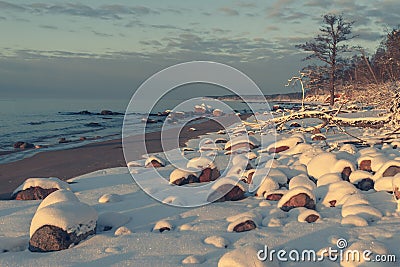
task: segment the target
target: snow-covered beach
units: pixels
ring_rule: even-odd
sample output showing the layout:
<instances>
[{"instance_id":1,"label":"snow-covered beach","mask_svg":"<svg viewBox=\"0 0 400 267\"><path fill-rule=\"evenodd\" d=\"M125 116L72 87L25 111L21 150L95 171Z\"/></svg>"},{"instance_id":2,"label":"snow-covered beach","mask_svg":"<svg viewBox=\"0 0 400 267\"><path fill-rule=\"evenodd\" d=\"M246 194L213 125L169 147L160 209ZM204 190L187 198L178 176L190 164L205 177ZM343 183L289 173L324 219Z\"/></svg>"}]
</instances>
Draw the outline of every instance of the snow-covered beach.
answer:
<instances>
[{"instance_id":1,"label":"snow-covered beach","mask_svg":"<svg viewBox=\"0 0 400 267\"><path fill-rule=\"evenodd\" d=\"M394 262L381 263L377 260L393 261L400 257L400 218L397 205L400 167L399 141L396 133L389 136L390 128L372 129L347 126L345 133L333 126L328 132L314 133L304 132L309 126L318 124L314 119L296 120L300 126L285 122L279 134L250 117L245 121L218 132L207 131L197 139L188 138L186 147L179 152L188 159L187 168L192 169L193 177L181 172L171 175L176 168L166 153L156 153L148 161L144 158L129 163L128 167L110 168L79 176L68 180L70 189L82 204L94 209L97 214L97 225L96 234L65 250L46 253L36 253L28 251L31 223L41 201L35 200L26 201L10 200L0 202L0 266L96 266L179 266L189 264L206 266L341 266L396 266ZM352 260L329 259L328 249L344 252L349 251L370 252L369 257ZM227 190L232 201L216 202L204 205L212 194L226 184L231 186ZM171 193L170 188L197 188L199 193L188 198L185 194ZM207 167L219 169L221 176L214 181L204 181ZM350 121L360 117L371 118L362 113L348 113L335 116ZM36 221L34 230L46 223L67 227L60 220L55 219L46 222ZM301 260L303 251L315 250L316 260ZM256 257L275 249L272 262L267 258L264 262ZM45 205L54 205L71 201L66 197ZM160 172L168 185L164 187L158 185ZM179 187L173 183L180 177L188 180ZM160 166L147 168L152 161L159 159ZM181 206L192 206L193 199L199 202L199 207L185 208ZM276 252L280 250L287 252L279 259ZM363 145L355 137L367 141ZM140 179L140 186L131 178ZM147 195L145 191L156 197L159 201ZM299 253L299 260L294 252L288 253L295 250ZM230 158L234 166L228 164ZM207 163L210 158L213 165Z\"/></svg>"}]
</instances>

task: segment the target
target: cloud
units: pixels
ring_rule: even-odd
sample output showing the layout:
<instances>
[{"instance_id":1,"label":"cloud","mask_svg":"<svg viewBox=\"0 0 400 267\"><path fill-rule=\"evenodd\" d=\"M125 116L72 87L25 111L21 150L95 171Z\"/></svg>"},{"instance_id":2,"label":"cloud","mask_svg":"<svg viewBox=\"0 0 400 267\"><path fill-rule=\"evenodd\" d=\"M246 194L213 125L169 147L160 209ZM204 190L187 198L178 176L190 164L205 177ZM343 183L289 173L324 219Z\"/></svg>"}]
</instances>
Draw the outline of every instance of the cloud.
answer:
<instances>
[{"instance_id":1,"label":"cloud","mask_svg":"<svg viewBox=\"0 0 400 267\"><path fill-rule=\"evenodd\" d=\"M357 39L359 39L367 41L377 41L382 39L383 38L383 34L381 32L377 32L370 28L360 28L353 31L354 36L355 35L357 35Z\"/></svg>"},{"instance_id":2,"label":"cloud","mask_svg":"<svg viewBox=\"0 0 400 267\"><path fill-rule=\"evenodd\" d=\"M104 33L93 30L92 33L96 35L96 36L105 37L111 37L114 35L110 34Z\"/></svg>"},{"instance_id":3,"label":"cloud","mask_svg":"<svg viewBox=\"0 0 400 267\"><path fill-rule=\"evenodd\" d=\"M0 16L0 20L7 20L7 18L3 16Z\"/></svg>"},{"instance_id":4,"label":"cloud","mask_svg":"<svg viewBox=\"0 0 400 267\"><path fill-rule=\"evenodd\" d=\"M221 12L225 15L230 16L238 16L239 14L240 13L236 10L229 7L221 7L217 9Z\"/></svg>"},{"instance_id":5,"label":"cloud","mask_svg":"<svg viewBox=\"0 0 400 267\"><path fill-rule=\"evenodd\" d=\"M48 29L53 30L58 30L59 28L55 26L51 25L39 25L40 28Z\"/></svg>"},{"instance_id":6,"label":"cloud","mask_svg":"<svg viewBox=\"0 0 400 267\"><path fill-rule=\"evenodd\" d=\"M152 14L161 14L158 10L143 6L140 5L132 6L116 4L108 5L103 5L98 7L94 7L87 5L79 3L68 3L52 4L42 3L38 2L24 5L20 5L14 4L8 2L0 1L0 9L6 9L16 11L25 11L34 13L39 14L60 14L74 16L86 17L104 19L121 19L121 16L127 16L131 15L140 16ZM177 12L176 10L168 9L167 8L166 12Z\"/></svg>"},{"instance_id":7,"label":"cloud","mask_svg":"<svg viewBox=\"0 0 400 267\"><path fill-rule=\"evenodd\" d=\"M4 10L6 9L16 11L22 11L26 10L26 8L20 5L15 4L3 1L0 1L0 10Z\"/></svg>"}]
</instances>

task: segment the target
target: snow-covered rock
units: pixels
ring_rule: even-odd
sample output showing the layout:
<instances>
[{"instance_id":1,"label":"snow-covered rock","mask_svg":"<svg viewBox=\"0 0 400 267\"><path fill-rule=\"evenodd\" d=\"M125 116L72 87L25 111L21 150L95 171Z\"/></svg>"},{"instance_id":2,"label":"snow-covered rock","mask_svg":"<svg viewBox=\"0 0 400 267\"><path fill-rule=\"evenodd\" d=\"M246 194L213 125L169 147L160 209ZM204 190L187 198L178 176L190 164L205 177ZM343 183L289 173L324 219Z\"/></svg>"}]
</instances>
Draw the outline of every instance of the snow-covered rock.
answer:
<instances>
[{"instance_id":1,"label":"snow-covered rock","mask_svg":"<svg viewBox=\"0 0 400 267\"><path fill-rule=\"evenodd\" d=\"M310 209L314 209L316 201L315 202L315 197L314 193L307 188L300 186L299 186L287 191L287 193L282 196L278 203L278 208L279 208L285 211L288 211L294 208L299 207L305 207Z\"/></svg>"},{"instance_id":2,"label":"snow-covered rock","mask_svg":"<svg viewBox=\"0 0 400 267\"><path fill-rule=\"evenodd\" d=\"M203 256L199 255L190 255L188 256L184 259L182 260L182 264L201 264L205 262L205 258ZM216 116L215 114L214 116Z\"/></svg>"},{"instance_id":3,"label":"snow-covered rock","mask_svg":"<svg viewBox=\"0 0 400 267\"><path fill-rule=\"evenodd\" d=\"M207 197L207 201L211 202L220 201L234 201L239 200L244 198L244 194L248 191L248 185L243 182L244 181L239 181L235 178L231 177L221 177L213 184L209 193Z\"/></svg>"},{"instance_id":4,"label":"snow-covered rock","mask_svg":"<svg viewBox=\"0 0 400 267\"><path fill-rule=\"evenodd\" d=\"M206 238L205 238L204 242L207 244L213 245L214 247L221 248L227 248L230 244L230 242L226 239L224 237L218 236L210 236Z\"/></svg>"},{"instance_id":5,"label":"snow-covered rock","mask_svg":"<svg viewBox=\"0 0 400 267\"><path fill-rule=\"evenodd\" d=\"M123 199L121 195L112 193L108 193L101 196L98 201L100 203L112 203L121 202Z\"/></svg>"},{"instance_id":6,"label":"snow-covered rock","mask_svg":"<svg viewBox=\"0 0 400 267\"><path fill-rule=\"evenodd\" d=\"M322 203L324 206L329 207L333 207L338 205L338 203L344 196L353 194L357 192L358 191L356 187L352 184L346 181L338 181L340 182L331 183L323 186L317 187L314 192L317 198L317 201Z\"/></svg>"},{"instance_id":7,"label":"snow-covered rock","mask_svg":"<svg viewBox=\"0 0 400 267\"><path fill-rule=\"evenodd\" d=\"M234 137L226 143L224 149L227 150L234 150L244 148L250 150L259 147L260 144L258 140L257 140L252 136L244 135L241 135Z\"/></svg>"},{"instance_id":8,"label":"snow-covered rock","mask_svg":"<svg viewBox=\"0 0 400 267\"><path fill-rule=\"evenodd\" d=\"M184 170L180 169L176 169L172 171L169 178L169 183L171 184L180 185L178 186L183 185L191 183L196 183L200 182L199 178L197 177L197 173Z\"/></svg>"},{"instance_id":9,"label":"snow-covered rock","mask_svg":"<svg viewBox=\"0 0 400 267\"><path fill-rule=\"evenodd\" d=\"M11 198L18 200L38 200L46 198L50 194L55 191L62 189L71 190L69 184L59 179L54 177L48 178L30 178L24 181L24 183L19 186L12 194Z\"/></svg>"},{"instance_id":10,"label":"snow-covered rock","mask_svg":"<svg viewBox=\"0 0 400 267\"><path fill-rule=\"evenodd\" d=\"M218 267L250 267L248 266L257 267L276 267L280 265L275 261L272 262L268 261L260 261L257 257L259 251L263 249L263 246L252 245L248 245L244 247L240 247L226 253L219 259L218 263Z\"/></svg>"},{"instance_id":11,"label":"snow-covered rock","mask_svg":"<svg viewBox=\"0 0 400 267\"><path fill-rule=\"evenodd\" d=\"M337 182L343 181L341 177L338 173L329 173L322 175L317 181L317 185L318 187L326 185Z\"/></svg>"},{"instance_id":12,"label":"snow-covered rock","mask_svg":"<svg viewBox=\"0 0 400 267\"><path fill-rule=\"evenodd\" d=\"M349 215L343 218L342 217L341 223L342 225L346 225L359 227L363 227L368 226L368 221L363 218L357 215Z\"/></svg>"},{"instance_id":13,"label":"snow-covered rock","mask_svg":"<svg viewBox=\"0 0 400 267\"><path fill-rule=\"evenodd\" d=\"M363 218L368 221L370 222L375 221L381 218L382 217L382 213L377 209L369 205L365 205L361 204L360 205L356 205L346 206L342 207L342 217L346 217L352 215L356 215Z\"/></svg>"},{"instance_id":14,"label":"snow-covered rock","mask_svg":"<svg viewBox=\"0 0 400 267\"><path fill-rule=\"evenodd\" d=\"M243 232L252 230L258 227L257 226L257 225L251 216L241 216L236 220L232 222L228 225L227 230L229 232Z\"/></svg>"},{"instance_id":15,"label":"snow-covered rock","mask_svg":"<svg viewBox=\"0 0 400 267\"><path fill-rule=\"evenodd\" d=\"M169 231L173 230L174 227L173 226L169 221L165 220L161 220L157 222L153 228L153 232L159 232L161 233L165 231Z\"/></svg>"},{"instance_id":16,"label":"snow-covered rock","mask_svg":"<svg viewBox=\"0 0 400 267\"><path fill-rule=\"evenodd\" d=\"M220 172L215 164L212 159L211 159L207 157L196 157L191 159L190 159L187 164L187 168L192 171L195 172L200 172L199 176L199 182L208 182L216 180L220 176Z\"/></svg>"},{"instance_id":17,"label":"snow-covered rock","mask_svg":"<svg viewBox=\"0 0 400 267\"><path fill-rule=\"evenodd\" d=\"M266 150L269 153L279 153L293 148L298 144L302 143L305 141L303 139L297 136L295 136L293 137L285 138L275 142L267 147Z\"/></svg>"},{"instance_id":18,"label":"snow-covered rock","mask_svg":"<svg viewBox=\"0 0 400 267\"><path fill-rule=\"evenodd\" d=\"M307 188L311 191L315 189L316 187L315 183L310 180L308 176L304 174L300 174L290 179L289 186L289 190L300 186Z\"/></svg>"},{"instance_id":19,"label":"snow-covered rock","mask_svg":"<svg viewBox=\"0 0 400 267\"><path fill-rule=\"evenodd\" d=\"M166 162L163 158L153 155L151 155L146 159L145 164L144 164L146 168L154 167L155 168L164 167L166 166Z\"/></svg>"},{"instance_id":20,"label":"snow-covered rock","mask_svg":"<svg viewBox=\"0 0 400 267\"><path fill-rule=\"evenodd\" d=\"M321 216L317 211L310 209L303 209L299 214L297 218L299 222L304 222L311 223L320 220Z\"/></svg>"},{"instance_id":21,"label":"snow-covered rock","mask_svg":"<svg viewBox=\"0 0 400 267\"><path fill-rule=\"evenodd\" d=\"M116 212L105 212L100 214L99 215L97 225L97 227L99 231L108 231L112 229L115 229L128 223L131 219L130 217L124 214Z\"/></svg>"},{"instance_id":22,"label":"snow-covered rock","mask_svg":"<svg viewBox=\"0 0 400 267\"><path fill-rule=\"evenodd\" d=\"M36 252L43 252L67 249L72 245L77 244L91 235L95 234L96 224L98 217L96 210L88 205L81 202L71 201L62 201L43 207L36 212L32 220L30 228L30 233L29 250Z\"/></svg>"}]
</instances>

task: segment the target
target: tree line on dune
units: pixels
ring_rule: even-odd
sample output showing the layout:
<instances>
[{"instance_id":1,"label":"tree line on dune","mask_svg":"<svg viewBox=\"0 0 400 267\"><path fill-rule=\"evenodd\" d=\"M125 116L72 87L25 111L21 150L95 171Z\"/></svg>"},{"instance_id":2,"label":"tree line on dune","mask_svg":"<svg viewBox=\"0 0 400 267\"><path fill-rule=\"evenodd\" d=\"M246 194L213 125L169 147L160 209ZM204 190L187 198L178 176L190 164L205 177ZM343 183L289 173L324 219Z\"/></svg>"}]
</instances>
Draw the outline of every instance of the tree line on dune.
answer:
<instances>
[{"instance_id":1,"label":"tree line on dune","mask_svg":"<svg viewBox=\"0 0 400 267\"><path fill-rule=\"evenodd\" d=\"M329 101L330 105L334 105L335 94L338 88L365 89L365 85L374 85L378 86L390 82L396 83L399 79L400 75L400 26L387 30L384 34L379 46L374 53L368 55L364 48L360 46L349 45L349 41L358 37L352 32L355 21L349 21L341 15L331 14L326 14L322 16L322 22L317 35L310 41L295 46L308 53L304 60L313 60L313 63L303 68L300 72L303 80L309 93L314 94L328 91L330 96Z\"/></svg>"}]
</instances>

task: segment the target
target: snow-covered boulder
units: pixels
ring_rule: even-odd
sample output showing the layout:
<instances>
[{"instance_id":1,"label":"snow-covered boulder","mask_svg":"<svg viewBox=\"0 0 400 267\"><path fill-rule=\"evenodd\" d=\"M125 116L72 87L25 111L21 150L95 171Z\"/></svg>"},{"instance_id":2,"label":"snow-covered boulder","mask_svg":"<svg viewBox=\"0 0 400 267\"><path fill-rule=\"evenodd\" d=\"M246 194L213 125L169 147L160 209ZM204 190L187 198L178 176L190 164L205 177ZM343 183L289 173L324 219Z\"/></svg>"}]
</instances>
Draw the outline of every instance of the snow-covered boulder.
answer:
<instances>
[{"instance_id":1,"label":"snow-covered boulder","mask_svg":"<svg viewBox=\"0 0 400 267\"><path fill-rule=\"evenodd\" d=\"M352 184L346 181L341 181L333 183L332 183L322 186L316 188L314 192L317 198L317 201L322 203L324 206L329 207L333 207L337 206L339 201L344 197L347 195L355 194L358 191L356 187Z\"/></svg>"},{"instance_id":2,"label":"snow-covered boulder","mask_svg":"<svg viewBox=\"0 0 400 267\"><path fill-rule=\"evenodd\" d=\"M62 189L71 190L69 184L57 178L52 177L48 178L30 178L24 181L24 183L19 186L12 194L11 198L17 200L38 200L46 198L47 196L55 191Z\"/></svg>"},{"instance_id":3,"label":"snow-covered boulder","mask_svg":"<svg viewBox=\"0 0 400 267\"><path fill-rule=\"evenodd\" d=\"M225 150L232 151L239 149L245 149L250 150L259 147L260 144L259 143L253 136L244 135L240 135L235 137L234 137L225 144Z\"/></svg>"},{"instance_id":4,"label":"snow-covered boulder","mask_svg":"<svg viewBox=\"0 0 400 267\"><path fill-rule=\"evenodd\" d=\"M317 181L317 185L318 187L326 185L333 183L342 181L341 175L340 175L337 173L329 173L322 175Z\"/></svg>"},{"instance_id":5,"label":"snow-covered boulder","mask_svg":"<svg viewBox=\"0 0 400 267\"><path fill-rule=\"evenodd\" d=\"M297 218L299 222L305 222L310 223L315 222L321 218L321 216L317 211L310 209L303 209L299 214Z\"/></svg>"},{"instance_id":6,"label":"snow-covered boulder","mask_svg":"<svg viewBox=\"0 0 400 267\"><path fill-rule=\"evenodd\" d=\"M264 197L266 200L275 201L279 201L282 197L283 195L287 193L287 189L285 188L284 188L276 190L267 192L264 193Z\"/></svg>"},{"instance_id":7,"label":"snow-covered boulder","mask_svg":"<svg viewBox=\"0 0 400 267\"><path fill-rule=\"evenodd\" d=\"M145 164L144 164L146 168L155 167L153 168L165 167L166 165L166 164L165 160L160 157L153 155L146 159Z\"/></svg>"},{"instance_id":8,"label":"snow-covered boulder","mask_svg":"<svg viewBox=\"0 0 400 267\"><path fill-rule=\"evenodd\" d=\"M218 267L250 267L248 266L257 267L276 267L280 264L275 261L260 261L257 256L260 250L265 249L260 245L248 245L246 246L237 248L226 253L219 259L218 263Z\"/></svg>"},{"instance_id":9,"label":"snow-covered boulder","mask_svg":"<svg viewBox=\"0 0 400 267\"><path fill-rule=\"evenodd\" d=\"M310 209L315 209L315 204L316 202L314 193L307 188L299 186L287 191L287 193L282 196L278 203L278 208L282 209L284 211L288 211L294 208L300 207L304 207Z\"/></svg>"},{"instance_id":10,"label":"snow-covered boulder","mask_svg":"<svg viewBox=\"0 0 400 267\"><path fill-rule=\"evenodd\" d=\"M363 218L367 221L372 222L377 220L381 218L382 217L382 213L377 209L369 205L368 205L358 204L360 205L355 205L347 206L343 207L341 213L342 213L342 217L346 217L352 215L356 215Z\"/></svg>"},{"instance_id":11,"label":"snow-covered boulder","mask_svg":"<svg viewBox=\"0 0 400 267\"><path fill-rule=\"evenodd\" d=\"M322 153L314 157L308 162L307 167L308 174L316 179L318 179L325 174L330 173L341 173L342 179L347 180L351 172L355 170L355 165L348 160L342 159L337 159L337 156L333 153L325 152L327 153Z\"/></svg>"},{"instance_id":12,"label":"snow-covered boulder","mask_svg":"<svg viewBox=\"0 0 400 267\"><path fill-rule=\"evenodd\" d=\"M153 232L159 232L161 233L165 231L170 231L174 228L172 224L168 221L164 220L161 220L157 222L153 228Z\"/></svg>"},{"instance_id":13,"label":"snow-covered boulder","mask_svg":"<svg viewBox=\"0 0 400 267\"><path fill-rule=\"evenodd\" d=\"M122 196L118 194L109 193L101 196L98 201L100 203L112 203L121 202L123 198L122 197Z\"/></svg>"},{"instance_id":14,"label":"snow-covered boulder","mask_svg":"<svg viewBox=\"0 0 400 267\"><path fill-rule=\"evenodd\" d=\"M357 170L353 172L350 175L349 179L351 183L352 183L358 188L363 191L367 191L374 188L374 184L373 175L369 172L361 170Z\"/></svg>"},{"instance_id":15,"label":"snow-covered boulder","mask_svg":"<svg viewBox=\"0 0 400 267\"><path fill-rule=\"evenodd\" d=\"M79 243L91 235L95 234L96 228L96 224L98 217L96 210L88 205L77 201L62 201L48 205L37 210L32 220L30 228L30 233L29 250L33 252L41 252L56 251L70 248L70 247Z\"/></svg>"},{"instance_id":16,"label":"snow-covered boulder","mask_svg":"<svg viewBox=\"0 0 400 267\"><path fill-rule=\"evenodd\" d=\"M314 141L322 141L327 139L325 135L321 133L316 133L317 134L314 134L311 136L311 140Z\"/></svg>"},{"instance_id":17,"label":"snow-covered boulder","mask_svg":"<svg viewBox=\"0 0 400 267\"><path fill-rule=\"evenodd\" d=\"M374 180L376 180L382 177L392 177L399 173L400 173L400 161L392 160L388 160L390 161L385 162L374 175Z\"/></svg>"},{"instance_id":18,"label":"snow-covered boulder","mask_svg":"<svg viewBox=\"0 0 400 267\"><path fill-rule=\"evenodd\" d=\"M350 144L345 144L340 147L339 151L343 151L353 155L357 153L358 151L356 147L354 145Z\"/></svg>"},{"instance_id":19,"label":"snow-covered boulder","mask_svg":"<svg viewBox=\"0 0 400 267\"><path fill-rule=\"evenodd\" d=\"M241 216L234 221L229 224L227 230L229 232L243 232L252 230L258 227L257 226L257 225L253 218L250 216Z\"/></svg>"},{"instance_id":20,"label":"snow-covered boulder","mask_svg":"<svg viewBox=\"0 0 400 267\"><path fill-rule=\"evenodd\" d=\"M391 176L387 177L383 177L376 180L375 179L374 188L377 191L383 191L392 192L393 188L393 177Z\"/></svg>"},{"instance_id":21,"label":"snow-covered boulder","mask_svg":"<svg viewBox=\"0 0 400 267\"><path fill-rule=\"evenodd\" d=\"M175 170L171 172L169 180L170 185L171 184L177 185L179 186L191 183L196 183L200 182L200 179L198 178L196 173L180 169L175 169Z\"/></svg>"},{"instance_id":22,"label":"snow-covered boulder","mask_svg":"<svg viewBox=\"0 0 400 267\"><path fill-rule=\"evenodd\" d=\"M304 142L305 141L301 138L296 136L292 137L294 136L291 137L282 139L270 145L266 148L266 151L269 153L279 153L290 149L295 147L296 145Z\"/></svg>"},{"instance_id":23,"label":"snow-covered boulder","mask_svg":"<svg viewBox=\"0 0 400 267\"><path fill-rule=\"evenodd\" d=\"M269 177L266 177L262 182L256 192L256 196L264 196L264 194L269 192L274 191L280 188L279 183Z\"/></svg>"},{"instance_id":24,"label":"snow-covered boulder","mask_svg":"<svg viewBox=\"0 0 400 267\"><path fill-rule=\"evenodd\" d=\"M239 181L235 178L231 177L222 177L215 182L212 186L207 198L207 201L212 202L219 201L217 202L228 201L235 201L243 199L245 196L245 192L249 191L248 190L248 185L243 182L244 181Z\"/></svg>"},{"instance_id":25,"label":"snow-covered boulder","mask_svg":"<svg viewBox=\"0 0 400 267\"><path fill-rule=\"evenodd\" d=\"M197 157L188 161L187 166L188 170L193 170L193 172L200 172L199 178L199 182L208 182L216 180L220 176L220 172L217 167L211 159L207 157Z\"/></svg>"},{"instance_id":26,"label":"snow-covered boulder","mask_svg":"<svg viewBox=\"0 0 400 267\"><path fill-rule=\"evenodd\" d=\"M304 174L300 174L290 179L289 186L289 190L300 186L307 188L311 191L315 189L316 187L316 186L314 182L310 180L308 176Z\"/></svg>"},{"instance_id":27,"label":"snow-covered boulder","mask_svg":"<svg viewBox=\"0 0 400 267\"><path fill-rule=\"evenodd\" d=\"M212 245L217 248L227 248L230 244L230 242L226 239L224 237L218 236L208 236L210 237L205 238L204 243Z\"/></svg>"},{"instance_id":28,"label":"snow-covered boulder","mask_svg":"<svg viewBox=\"0 0 400 267\"><path fill-rule=\"evenodd\" d=\"M37 209L37 211L47 206L61 202L67 201L70 202L79 202L79 200L73 192L69 190L64 189L60 189L52 193L45 198L40 204Z\"/></svg>"},{"instance_id":29,"label":"snow-covered boulder","mask_svg":"<svg viewBox=\"0 0 400 267\"><path fill-rule=\"evenodd\" d=\"M368 226L368 221L363 218L357 215L349 215L343 218L342 217L341 224L347 226L363 227Z\"/></svg>"},{"instance_id":30,"label":"snow-covered boulder","mask_svg":"<svg viewBox=\"0 0 400 267\"><path fill-rule=\"evenodd\" d=\"M389 160L385 155L378 151L374 150L374 153L370 153L362 154L357 160L358 168L365 171L372 172L376 172Z\"/></svg>"},{"instance_id":31,"label":"snow-covered boulder","mask_svg":"<svg viewBox=\"0 0 400 267\"><path fill-rule=\"evenodd\" d=\"M400 198L400 174L398 174L394 176L392 180L393 193L396 200L398 201Z\"/></svg>"}]
</instances>

